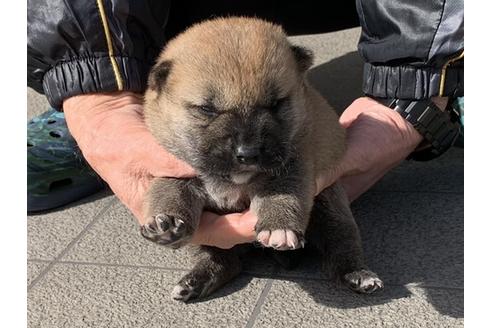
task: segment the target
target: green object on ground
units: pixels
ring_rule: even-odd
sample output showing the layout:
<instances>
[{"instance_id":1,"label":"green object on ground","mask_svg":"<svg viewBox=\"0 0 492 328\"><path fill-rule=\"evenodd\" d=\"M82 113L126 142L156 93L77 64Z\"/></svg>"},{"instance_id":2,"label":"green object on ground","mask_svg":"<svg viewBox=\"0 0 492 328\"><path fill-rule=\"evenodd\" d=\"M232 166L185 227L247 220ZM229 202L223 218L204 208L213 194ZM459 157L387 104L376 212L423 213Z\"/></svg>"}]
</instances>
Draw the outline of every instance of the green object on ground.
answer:
<instances>
[{"instance_id":1,"label":"green object on ground","mask_svg":"<svg viewBox=\"0 0 492 328\"><path fill-rule=\"evenodd\" d=\"M453 104L453 107L459 112L461 128L460 133L454 145L454 146L463 148L464 146L464 97L458 97Z\"/></svg>"},{"instance_id":2,"label":"green object on ground","mask_svg":"<svg viewBox=\"0 0 492 328\"><path fill-rule=\"evenodd\" d=\"M27 182L28 212L42 211L65 205L94 193L104 188L105 184L86 162L73 138L69 133L63 113L51 109L28 122L27 127Z\"/></svg>"}]
</instances>

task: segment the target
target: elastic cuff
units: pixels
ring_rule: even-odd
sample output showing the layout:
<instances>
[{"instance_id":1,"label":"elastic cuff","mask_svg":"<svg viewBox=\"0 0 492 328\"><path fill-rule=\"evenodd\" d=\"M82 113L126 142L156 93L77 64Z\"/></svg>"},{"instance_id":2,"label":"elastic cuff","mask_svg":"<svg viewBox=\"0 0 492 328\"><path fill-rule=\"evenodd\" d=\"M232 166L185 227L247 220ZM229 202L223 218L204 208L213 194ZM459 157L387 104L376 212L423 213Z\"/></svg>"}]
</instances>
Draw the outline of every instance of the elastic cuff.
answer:
<instances>
[{"instance_id":1,"label":"elastic cuff","mask_svg":"<svg viewBox=\"0 0 492 328\"><path fill-rule=\"evenodd\" d=\"M110 57L106 56L104 57L78 58L74 60L62 62L47 71L43 78L43 86L44 92L51 106L60 111L64 99L74 96L82 94L101 92L129 91L141 93L146 89L148 73L152 64L147 64L133 57L114 57L117 63L123 82L123 90L119 90Z\"/></svg>"},{"instance_id":2,"label":"elastic cuff","mask_svg":"<svg viewBox=\"0 0 492 328\"><path fill-rule=\"evenodd\" d=\"M363 74L363 93L374 97L387 98L412 99L422 99L439 96L442 69L427 67L403 66L382 66L365 63ZM448 67L446 71L446 78L444 82L444 91L442 96L463 96L463 67L454 66L456 67Z\"/></svg>"}]
</instances>

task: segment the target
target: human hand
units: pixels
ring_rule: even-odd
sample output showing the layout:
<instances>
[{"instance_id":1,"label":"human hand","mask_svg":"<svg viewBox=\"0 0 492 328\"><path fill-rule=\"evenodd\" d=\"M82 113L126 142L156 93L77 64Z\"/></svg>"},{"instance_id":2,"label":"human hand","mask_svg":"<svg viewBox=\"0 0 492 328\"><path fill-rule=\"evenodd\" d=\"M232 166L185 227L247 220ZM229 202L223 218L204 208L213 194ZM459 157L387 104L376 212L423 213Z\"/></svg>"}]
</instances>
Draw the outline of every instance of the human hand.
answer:
<instances>
[{"instance_id":1,"label":"human hand","mask_svg":"<svg viewBox=\"0 0 492 328\"><path fill-rule=\"evenodd\" d=\"M339 179L347 193L351 202L367 190L386 174L390 170L406 158L419 144L423 138L416 129L396 112L368 97L362 97L355 100L343 113L340 118L341 125L347 129L347 151L336 169L328 172L321 172L316 181L318 193Z\"/></svg>"},{"instance_id":2,"label":"human hand","mask_svg":"<svg viewBox=\"0 0 492 328\"><path fill-rule=\"evenodd\" d=\"M179 160L160 146L148 130L143 119L143 113L142 96L129 92L118 92L120 93L90 94L77 96L66 99L63 104L66 121L69 129L87 161L91 166L110 187L123 204L127 206L137 219L140 224L144 224L143 199L151 180L155 177L190 177L195 175L194 170L187 164Z\"/></svg>"}]
</instances>

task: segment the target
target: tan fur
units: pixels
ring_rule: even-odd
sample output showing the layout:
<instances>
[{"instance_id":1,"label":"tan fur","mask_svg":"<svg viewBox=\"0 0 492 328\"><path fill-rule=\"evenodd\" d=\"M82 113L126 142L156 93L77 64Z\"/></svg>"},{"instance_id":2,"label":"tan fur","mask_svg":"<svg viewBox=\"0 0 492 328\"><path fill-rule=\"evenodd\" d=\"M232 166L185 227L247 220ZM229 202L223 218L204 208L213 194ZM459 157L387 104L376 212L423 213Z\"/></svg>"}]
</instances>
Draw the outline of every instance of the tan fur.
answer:
<instances>
[{"instance_id":1,"label":"tan fur","mask_svg":"<svg viewBox=\"0 0 492 328\"><path fill-rule=\"evenodd\" d=\"M339 125L337 116L318 92L309 85L304 75L295 75L295 62L283 29L279 26L259 19L234 17L214 20L195 25L168 43L156 62L171 61L175 64L167 81L165 91L173 97L164 97L154 90L148 90L145 96L146 107L145 116L151 130L168 148L173 146L164 142L180 134L185 121L190 117L180 102L184 100L200 104L203 98L203 85L212 81L216 88L223 90L225 95L220 101L224 107L235 108L246 108L256 102L261 102L265 88L264 79L270 78L280 83L282 87L280 91L286 93L290 90L297 89L298 96L293 99L299 102L297 105L305 108L306 112L300 112L298 118L298 132L305 134L302 139L302 148L310 167L313 171L308 174L314 185L314 178L320 171L332 168L341 157L345 149L345 136L343 128ZM186 83L186 88L180 88L180 83ZM241 62L236 61L239 53Z\"/></svg>"}]
</instances>

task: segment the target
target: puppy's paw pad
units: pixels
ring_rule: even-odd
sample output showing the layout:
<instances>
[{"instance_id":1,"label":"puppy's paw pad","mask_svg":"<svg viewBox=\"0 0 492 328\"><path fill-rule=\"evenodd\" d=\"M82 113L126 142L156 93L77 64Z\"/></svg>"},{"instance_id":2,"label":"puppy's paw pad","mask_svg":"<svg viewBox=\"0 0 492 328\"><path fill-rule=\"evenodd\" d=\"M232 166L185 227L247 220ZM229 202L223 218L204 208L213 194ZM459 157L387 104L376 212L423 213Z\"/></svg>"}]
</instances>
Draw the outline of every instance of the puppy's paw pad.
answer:
<instances>
[{"instance_id":1,"label":"puppy's paw pad","mask_svg":"<svg viewBox=\"0 0 492 328\"><path fill-rule=\"evenodd\" d=\"M208 295L209 292L215 280L211 276L197 272L192 271L181 279L179 282L174 288L171 294L172 298L176 300L186 302L189 300L201 297Z\"/></svg>"},{"instance_id":2,"label":"puppy's paw pad","mask_svg":"<svg viewBox=\"0 0 492 328\"><path fill-rule=\"evenodd\" d=\"M355 271L351 273L346 274L344 277L345 282L348 284L349 288L358 293L370 294L376 291L384 288L383 281L374 273L370 271L366 270L362 270L358 271Z\"/></svg>"},{"instance_id":3,"label":"puppy's paw pad","mask_svg":"<svg viewBox=\"0 0 492 328\"><path fill-rule=\"evenodd\" d=\"M298 234L291 230L285 229L278 229L273 231L267 230L260 231L257 235L257 241L266 247L270 247L279 250L291 250L300 248L304 247L304 240L302 236Z\"/></svg>"},{"instance_id":4,"label":"puppy's paw pad","mask_svg":"<svg viewBox=\"0 0 492 328\"><path fill-rule=\"evenodd\" d=\"M171 294L172 298L176 300L185 302L192 298L197 297L196 292L195 294L192 287L186 286L176 285L173 290Z\"/></svg>"},{"instance_id":5,"label":"puppy's paw pad","mask_svg":"<svg viewBox=\"0 0 492 328\"><path fill-rule=\"evenodd\" d=\"M186 236L186 226L184 221L176 217L170 215L162 214L158 214L150 219L149 222L141 226L141 233L143 237L150 240L162 245L168 245L176 242L182 239Z\"/></svg>"}]
</instances>

